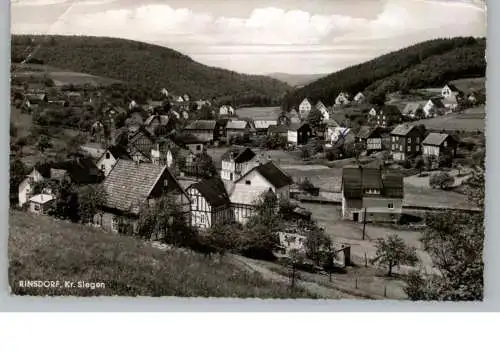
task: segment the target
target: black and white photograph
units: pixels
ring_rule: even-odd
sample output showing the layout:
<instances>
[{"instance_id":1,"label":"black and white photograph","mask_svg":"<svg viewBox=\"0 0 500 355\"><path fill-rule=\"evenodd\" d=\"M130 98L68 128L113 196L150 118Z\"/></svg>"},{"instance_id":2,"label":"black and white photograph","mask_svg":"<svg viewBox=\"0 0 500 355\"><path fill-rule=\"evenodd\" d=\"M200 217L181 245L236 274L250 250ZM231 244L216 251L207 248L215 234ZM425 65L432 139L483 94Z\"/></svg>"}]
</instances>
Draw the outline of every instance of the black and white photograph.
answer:
<instances>
[{"instance_id":1,"label":"black and white photograph","mask_svg":"<svg viewBox=\"0 0 500 355\"><path fill-rule=\"evenodd\" d=\"M484 301L484 236L487 5L485 0L63 0L11 0L10 105L10 173L8 259L9 294L20 296L108 296L187 297L300 300Z\"/></svg>"}]
</instances>

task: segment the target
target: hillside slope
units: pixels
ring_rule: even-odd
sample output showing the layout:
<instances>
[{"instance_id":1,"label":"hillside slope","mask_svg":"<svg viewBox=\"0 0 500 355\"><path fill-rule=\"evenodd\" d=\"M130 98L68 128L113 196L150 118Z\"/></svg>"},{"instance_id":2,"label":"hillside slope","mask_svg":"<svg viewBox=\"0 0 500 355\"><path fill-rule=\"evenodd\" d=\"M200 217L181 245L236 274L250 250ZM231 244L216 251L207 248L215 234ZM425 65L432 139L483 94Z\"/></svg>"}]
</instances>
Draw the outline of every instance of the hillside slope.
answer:
<instances>
[{"instance_id":1,"label":"hillside slope","mask_svg":"<svg viewBox=\"0 0 500 355\"><path fill-rule=\"evenodd\" d=\"M212 260L193 252L186 252L179 249L159 250L144 242L129 237L112 234L90 227L59 221L50 218L15 211L11 211L9 221L10 231L8 248L9 262L9 283L13 294L21 295L63 295L86 296L108 296L113 295L132 296L231 297L285 298L294 297L311 297L298 288L292 296L287 284L265 280L259 275L239 268L225 258L220 261ZM49 280L99 282L105 283L105 289L57 288L24 288L19 285L20 280Z\"/></svg>"},{"instance_id":2,"label":"hillside slope","mask_svg":"<svg viewBox=\"0 0 500 355\"><path fill-rule=\"evenodd\" d=\"M240 74L236 72L208 66L196 62L189 57L171 49L164 47L130 40L102 37L72 36L41 36L13 35L11 48L12 62L21 61L30 55L31 60L63 69L116 79L158 91L165 87L171 92L180 95L186 93L195 98L230 97L235 97L243 101L250 101L256 97L264 97L277 100L290 88L287 84L265 76L250 75Z\"/></svg>"},{"instance_id":3,"label":"hillside slope","mask_svg":"<svg viewBox=\"0 0 500 355\"><path fill-rule=\"evenodd\" d=\"M354 95L360 91L394 91L403 88L420 88L430 86L441 86L443 82L461 78L485 76L486 65L485 56L486 40L469 37L458 37L450 39L439 39L423 42L379 57L369 61L331 74L290 93L284 100L284 105L286 109L297 106L304 97L308 97L315 101L321 99L326 105L332 105L339 92L345 91Z\"/></svg>"}]
</instances>

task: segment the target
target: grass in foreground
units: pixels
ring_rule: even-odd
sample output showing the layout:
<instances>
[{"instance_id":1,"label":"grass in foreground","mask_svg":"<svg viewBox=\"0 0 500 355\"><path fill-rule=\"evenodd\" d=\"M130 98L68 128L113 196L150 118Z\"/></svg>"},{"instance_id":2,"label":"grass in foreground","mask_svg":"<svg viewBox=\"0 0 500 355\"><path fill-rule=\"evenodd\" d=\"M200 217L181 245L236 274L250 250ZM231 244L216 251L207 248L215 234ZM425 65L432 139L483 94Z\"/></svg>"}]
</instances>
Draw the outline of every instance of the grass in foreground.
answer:
<instances>
[{"instance_id":1,"label":"grass in foreground","mask_svg":"<svg viewBox=\"0 0 500 355\"><path fill-rule=\"evenodd\" d=\"M22 295L36 295L109 296L113 295L130 296L229 297L256 298L314 298L304 291L298 290L291 294L287 284L265 281L260 275L238 268L227 260L212 261L199 254L174 249L166 251L156 249L144 242L130 237L115 235L90 227L63 222L49 218L15 211L10 211L9 260L9 283L13 294ZM24 288L19 286L19 280L73 281L104 282L105 289L61 288Z\"/></svg>"}]
</instances>

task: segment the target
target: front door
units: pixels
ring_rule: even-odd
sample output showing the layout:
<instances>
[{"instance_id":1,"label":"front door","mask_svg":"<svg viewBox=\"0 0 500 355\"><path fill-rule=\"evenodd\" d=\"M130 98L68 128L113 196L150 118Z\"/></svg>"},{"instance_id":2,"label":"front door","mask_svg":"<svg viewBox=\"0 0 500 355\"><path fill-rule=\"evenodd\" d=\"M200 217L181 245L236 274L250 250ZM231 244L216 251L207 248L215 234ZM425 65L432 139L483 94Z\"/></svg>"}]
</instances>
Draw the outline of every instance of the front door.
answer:
<instances>
[{"instance_id":1,"label":"front door","mask_svg":"<svg viewBox=\"0 0 500 355\"><path fill-rule=\"evenodd\" d=\"M359 213L353 213L353 220L354 222L358 222L359 220Z\"/></svg>"}]
</instances>

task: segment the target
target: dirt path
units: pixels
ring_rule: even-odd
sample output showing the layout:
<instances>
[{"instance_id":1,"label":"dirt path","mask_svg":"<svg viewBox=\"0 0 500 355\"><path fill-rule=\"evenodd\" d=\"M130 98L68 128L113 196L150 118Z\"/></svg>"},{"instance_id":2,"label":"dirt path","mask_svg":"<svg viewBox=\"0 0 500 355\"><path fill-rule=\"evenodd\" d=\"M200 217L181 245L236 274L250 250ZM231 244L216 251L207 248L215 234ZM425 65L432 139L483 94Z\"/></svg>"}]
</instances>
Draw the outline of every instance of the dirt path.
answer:
<instances>
[{"instance_id":1,"label":"dirt path","mask_svg":"<svg viewBox=\"0 0 500 355\"><path fill-rule=\"evenodd\" d=\"M301 280L296 281L298 287L300 287L321 298L328 299L363 299L363 297L355 296L335 289L322 286L315 283ZM288 278L273 271L272 271L265 267L258 264L250 259L242 257L238 255L231 255L236 264L250 271L257 272L266 279L276 282L289 283L290 281Z\"/></svg>"}]
</instances>

